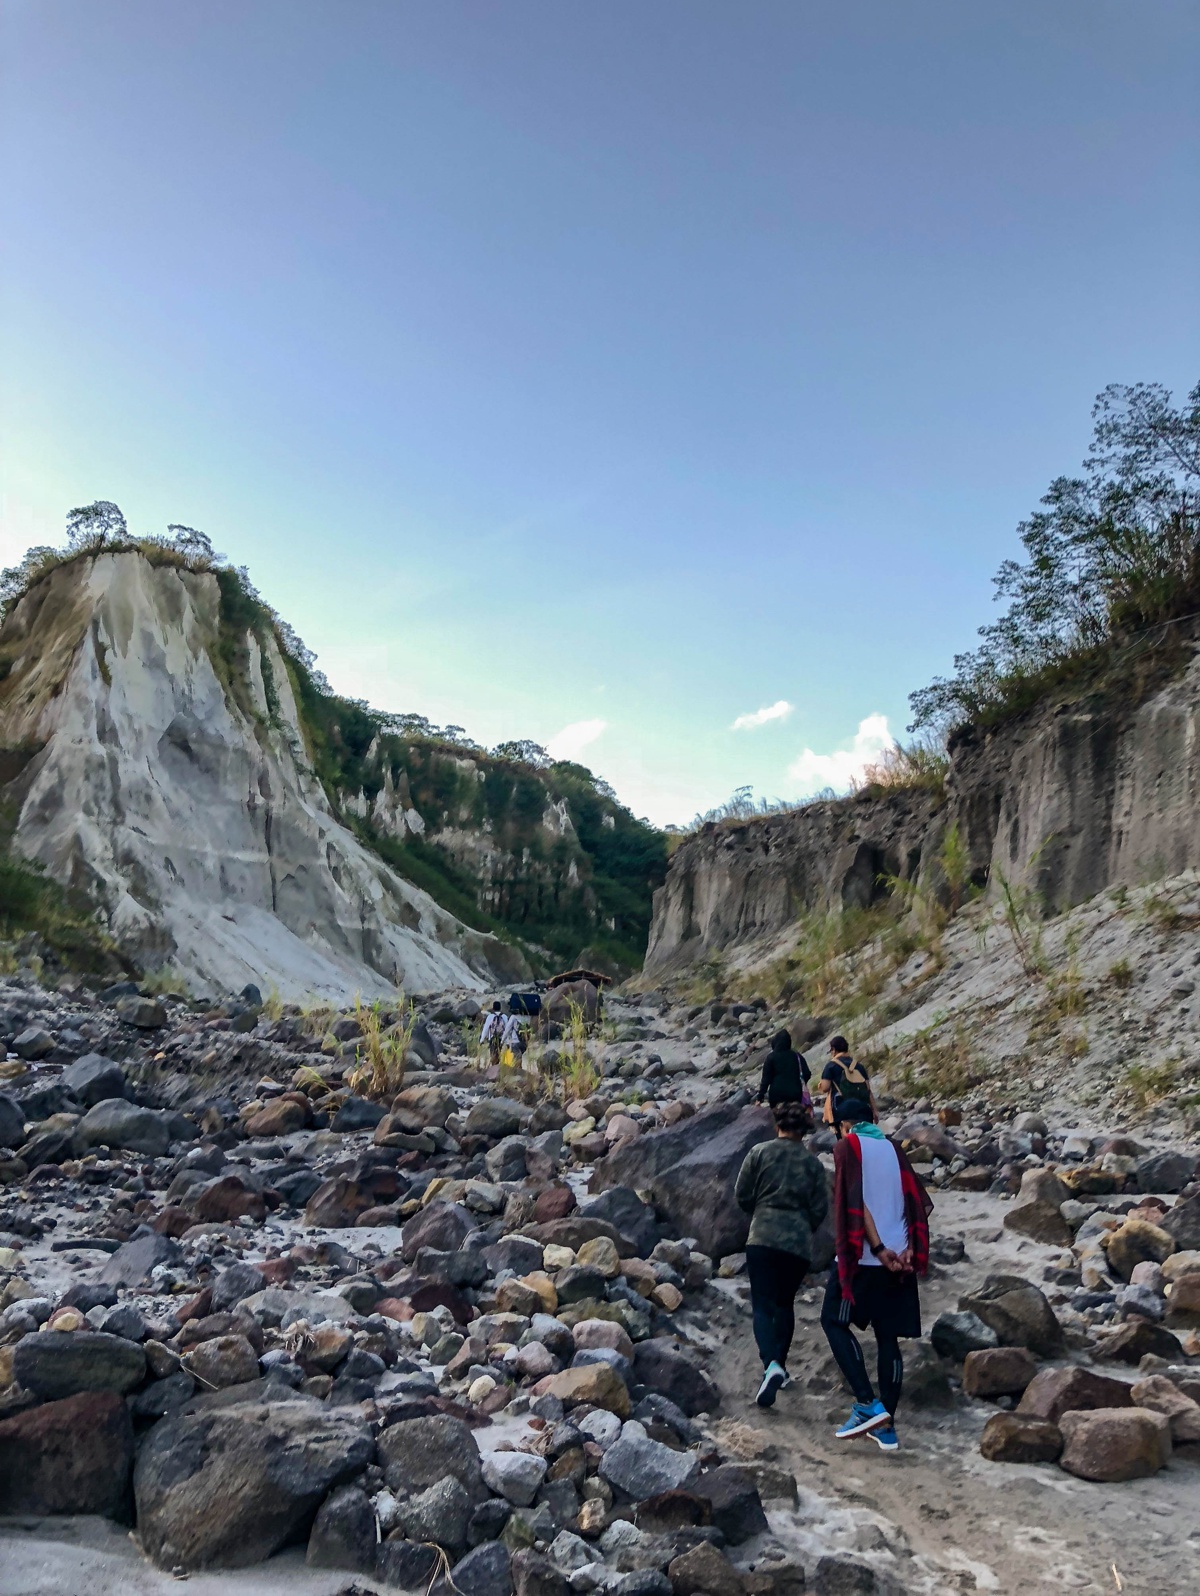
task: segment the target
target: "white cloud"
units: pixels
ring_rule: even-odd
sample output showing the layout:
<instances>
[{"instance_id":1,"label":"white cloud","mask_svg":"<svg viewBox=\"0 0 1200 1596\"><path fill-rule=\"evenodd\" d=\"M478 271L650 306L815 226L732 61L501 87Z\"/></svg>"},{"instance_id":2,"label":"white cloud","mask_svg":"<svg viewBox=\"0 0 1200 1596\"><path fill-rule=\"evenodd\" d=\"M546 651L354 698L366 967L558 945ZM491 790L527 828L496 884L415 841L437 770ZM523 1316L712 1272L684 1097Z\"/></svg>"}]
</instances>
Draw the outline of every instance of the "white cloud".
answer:
<instances>
[{"instance_id":1,"label":"white cloud","mask_svg":"<svg viewBox=\"0 0 1200 1596\"><path fill-rule=\"evenodd\" d=\"M573 761L606 731L608 723L603 719L588 719L567 725L547 743L547 751L554 760Z\"/></svg>"},{"instance_id":2,"label":"white cloud","mask_svg":"<svg viewBox=\"0 0 1200 1596\"><path fill-rule=\"evenodd\" d=\"M792 713L794 706L787 701L781 699L774 704L750 713L739 715L732 724L732 731L754 729L771 722L784 720Z\"/></svg>"},{"instance_id":3,"label":"white cloud","mask_svg":"<svg viewBox=\"0 0 1200 1596\"><path fill-rule=\"evenodd\" d=\"M827 754L820 754L806 748L789 767L788 773L797 790L797 796L805 796L830 788L837 792L845 791L868 765L875 762L895 741L890 732L887 717L881 714L872 714L862 720L849 747Z\"/></svg>"}]
</instances>

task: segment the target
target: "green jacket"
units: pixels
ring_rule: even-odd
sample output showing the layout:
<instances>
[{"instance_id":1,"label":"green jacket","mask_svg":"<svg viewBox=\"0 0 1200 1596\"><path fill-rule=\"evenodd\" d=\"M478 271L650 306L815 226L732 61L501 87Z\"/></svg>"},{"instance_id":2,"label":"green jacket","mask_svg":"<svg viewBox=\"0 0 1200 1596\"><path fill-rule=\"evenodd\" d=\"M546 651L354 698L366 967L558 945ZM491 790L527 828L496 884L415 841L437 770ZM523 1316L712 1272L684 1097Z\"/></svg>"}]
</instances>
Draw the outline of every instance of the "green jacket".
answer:
<instances>
[{"instance_id":1,"label":"green jacket","mask_svg":"<svg viewBox=\"0 0 1200 1596\"><path fill-rule=\"evenodd\" d=\"M739 1207L752 1216L748 1244L773 1248L808 1258L812 1257L812 1234L824 1218L829 1208L828 1182L823 1168L816 1157L801 1144L783 1137L754 1146L747 1154L736 1181L735 1196Z\"/></svg>"}]
</instances>

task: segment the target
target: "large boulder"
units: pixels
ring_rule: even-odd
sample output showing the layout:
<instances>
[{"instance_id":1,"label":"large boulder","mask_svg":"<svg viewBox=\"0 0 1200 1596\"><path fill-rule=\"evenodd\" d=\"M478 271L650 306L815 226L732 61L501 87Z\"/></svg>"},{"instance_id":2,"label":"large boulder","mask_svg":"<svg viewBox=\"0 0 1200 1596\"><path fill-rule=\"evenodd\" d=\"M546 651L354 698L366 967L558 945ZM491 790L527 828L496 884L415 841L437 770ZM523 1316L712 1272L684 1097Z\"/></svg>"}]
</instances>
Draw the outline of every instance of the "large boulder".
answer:
<instances>
[{"instance_id":1,"label":"large boulder","mask_svg":"<svg viewBox=\"0 0 1200 1596\"><path fill-rule=\"evenodd\" d=\"M1198 1165L1197 1154L1177 1151L1168 1151L1143 1157L1137 1164L1136 1175L1138 1189L1144 1193L1178 1194L1195 1178Z\"/></svg>"},{"instance_id":2,"label":"large boulder","mask_svg":"<svg viewBox=\"0 0 1200 1596\"><path fill-rule=\"evenodd\" d=\"M700 1250L717 1259L745 1248L750 1219L737 1205L733 1195L736 1177L750 1148L775 1136L774 1120L769 1110L752 1106L733 1111L723 1104L671 1127L646 1134L614 1150L599 1166L603 1187L624 1186L649 1192L657 1208L682 1235L695 1237ZM824 1267L829 1257L813 1258L814 1267Z\"/></svg>"},{"instance_id":3,"label":"large boulder","mask_svg":"<svg viewBox=\"0 0 1200 1596\"><path fill-rule=\"evenodd\" d=\"M466 1490L473 1504L477 1505L488 1497L480 1456L470 1429L462 1420L441 1414L402 1420L381 1432L378 1439L378 1451L388 1485L393 1491L405 1496L417 1494L449 1476L457 1480Z\"/></svg>"},{"instance_id":4,"label":"large boulder","mask_svg":"<svg viewBox=\"0 0 1200 1596\"><path fill-rule=\"evenodd\" d=\"M959 1312L972 1312L995 1330L1002 1345L1025 1347L1039 1356L1052 1357L1061 1351L1064 1343L1063 1332L1044 1293L1022 1277L998 1274L989 1276L976 1292L959 1300Z\"/></svg>"},{"instance_id":5,"label":"large boulder","mask_svg":"<svg viewBox=\"0 0 1200 1596\"><path fill-rule=\"evenodd\" d=\"M628 1239L640 1257L647 1257L662 1235L652 1207L641 1200L635 1191L623 1186L612 1186L595 1196L587 1199L579 1206L581 1216L602 1219L612 1224L622 1236Z\"/></svg>"},{"instance_id":6,"label":"large boulder","mask_svg":"<svg viewBox=\"0 0 1200 1596\"><path fill-rule=\"evenodd\" d=\"M0 1148L18 1148L25 1140L24 1128L26 1121L25 1111L15 1098L5 1093L0 1093Z\"/></svg>"},{"instance_id":7,"label":"large boulder","mask_svg":"<svg viewBox=\"0 0 1200 1596\"><path fill-rule=\"evenodd\" d=\"M699 1474L699 1460L694 1452L677 1450L650 1438L640 1423L629 1421L624 1425L621 1435L604 1453L599 1466L601 1477L637 1501L688 1486Z\"/></svg>"},{"instance_id":8,"label":"large boulder","mask_svg":"<svg viewBox=\"0 0 1200 1596\"><path fill-rule=\"evenodd\" d=\"M139 1535L145 1552L162 1568L184 1570L241 1567L259 1563L302 1533L331 1488L358 1475L374 1458L374 1442L356 1411L343 1407L328 1409L302 1399L262 1404L246 1403L163 1420L150 1431L137 1460L134 1481Z\"/></svg>"},{"instance_id":9,"label":"large boulder","mask_svg":"<svg viewBox=\"0 0 1200 1596\"><path fill-rule=\"evenodd\" d=\"M1173 1238L1178 1250L1185 1251L1200 1249L1200 1194L1177 1203L1164 1217L1161 1228Z\"/></svg>"},{"instance_id":10,"label":"large boulder","mask_svg":"<svg viewBox=\"0 0 1200 1596\"><path fill-rule=\"evenodd\" d=\"M140 1345L121 1336L89 1331L41 1331L23 1336L13 1350L12 1373L16 1383L45 1401L53 1401L84 1392L114 1392L122 1395L132 1390L145 1379L146 1357Z\"/></svg>"},{"instance_id":11,"label":"large boulder","mask_svg":"<svg viewBox=\"0 0 1200 1596\"><path fill-rule=\"evenodd\" d=\"M117 1062L98 1053L87 1053L63 1071L61 1082L75 1099L87 1109L104 1100L124 1098L126 1094L126 1083L123 1069Z\"/></svg>"},{"instance_id":12,"label":"large boulder","mask_svg":"<svg viewBox=\"0 0 1200 1596\"><path fill-rule=\"evenodd\" d=\"M980 1450L983 1456L991 1461L1009 1463L1055 1462L1062 1450L1063 1436L1057 1424L1018 1413L996 1413L990 1417L981 1435Z\"/></svg>"},{"instance_id":13,"label":"large boulder","mask_svg":"<svg viewBox=\"0 0 1200 1596\"><path fill-rule=\"evenodd\" d=\"M463 1205L434 1199L405 1223L402 1229L402 1254L406 1262L413 1262L421 1249L427 1247L442 1252L453 1252L458 1250L469 1233L477 1228L477 1221Z\"/></svg>"},{"instance_id":14,"label":"large boulder","mask_svg":"<svg viewBox=\"0 0 1200 1596\"><path fill-rule=\"evenodd\" d=\"M1089 1412L1076 1411L1065 1413L1059 1422L1065 1443L1059 1465L1066 1471L1084 1479L1102 1482L1124 1481L1152 1475L1168 1463L1172 1448L1169 1420L1166 1415L1149 1409L1132 1407Z\"/></svg>"},{"instance_id":15,"label":"large boulder","mask_svg":"<svg viewBox=\"0 0 1200 1596\"><path fill-rule=\"evenodd\" d=\"M1141 1262L1161 1263L1176 1250L1176 1239L1164 1229L1146 1220L1130 1218L1116 1229L1107 1233L1107 1258L1110 1269L1123 1280L1128 1281L1136 1265Z\"/></svg>"},{"instance_id":16,"label":"large boulder","mask_svg":"<svg viewBox=\"0 0 1200 1596\"><path fill-rule=\"evenodd\" d=\"M969 1352L963 1364L963 1390L968 1396L985 1398L1003 1395L1020 1395L1037 1375L1037 1364L1027 1349L1019 1347L998 1347Z\"/></svg>"},{"instance_id":17,"label":"large boulder","mask_svg":"<svg viewBox=\"0 0 1200 1596\"><path fill-rule=\"evenodd\" d=\"M1024 1416L1057 1423L1065 1412L1128 1407L1132 1405L1131 1388L1126 1382L1079 1367L1041 1370L1025 1387L1017 1411Z\"/></svg>"},{"instance_id":18,"label":"large boulder","mask_svg":"<svg viewBox=\"0 0 1200 1596\"><path fill-rule=\"evenodd\" d=\"M149 1156L164 1156L168 1151L170 1134L166 1117L156 1111L139 1107L122 1099L110 1098L98 1103L82 1118L75 1130L81 1144L86 1147L101 1146L143 1153Z\"/></svg>"},{"instance_id":19,"label":"large boulder","mask_svg":"<svg viewBox=\"0 0 1200 1596\"><path fill-rule=\"evenodd\" d=\"M126 1402L114 1391L91 1391L43 1404L0 1422L0 1511L13 1515L95 1514L112 1518L128 1518L130 1474L133 1466L133 1433Z\"/></svg>"},{"instance_id":20,"label":"large boulder","mask_svg":"<svg viewBox=\"0 0 1200 1596\"><path fill-rule=\"evenodd\" d=\"M639 1342L634 1353L634 1368L636 1379L653 1391L673 1402L689 1417L715 1410L720 1401L719 1389L705 1371L673 1347L662 1337Z\"/></svg>"},{"instance_id":21,"label":"large boulder","mask_svg":"<svg viewBox=\"0 0 1200 1596\"><path fill-rule=\"evenodd\" d=\"M1161 1375L1152 1375L1132 1385L1131 1395L1134 1406L1151 1409L1168 1417L1173 1443L1177 1445L1200 1443L1200 1403L1185 1393L1170 1379Z\"/></svg>"},{"instance_id":22,"label":"large boulder","mask_svg":"<svg viewBox=\"0 0 1200 1596\"><path fill-rule=\"evenodd\" d=\"M741 1111L727 1103L721 1103L683 1120L674 1125L650 1132L611 1151L597 1167L591 1182L592 1191L598 1192L616 1186L622 1186L638 1191L648 1189L660 1174L710 1141L715 1135L735 1122Z\"/></svg>"},{"instance_id":23,"label":"large boulder","mask_svg":"<svg viewBox=\"0 0 1200 1596\"><path fill-rule=\"evenodd\" d=\"M359 1485L349 1484L336 1487L325 1500L318 1512L308 1542L305 1561L311 1566L369 1572L374 1569L377 1541L377 1529L375 1512L370 1499Z\"/></svg>"},{"instance_id":24,"label":"large boulder","mask_svg":"<svg viewBox=\"0 0 1200 1596\"><path fill-rule=\"evenodd\" d=\"M520 1132L523 1121L528 1117L529 1111L516 1101L501 1097L480 1098L470 1109L464 1123L464 1133L473 1136L482 1136L497 1140Z\"/></svg>"},{"instance_id":25,"label":"large boulder","mask_svg":"<svg viewBox=\"0 0 1200 1596\"><path fill-rule=\"evenodd\" d=\"M176 1242L165 1236L153 1233L137 1236L120 1246L108 1259L96 1277L98 1283L115 1287L137 1288L146 1282L154 1268L174 1262L179 1257L179 1248Z\"/></svg>"}]
</instances>

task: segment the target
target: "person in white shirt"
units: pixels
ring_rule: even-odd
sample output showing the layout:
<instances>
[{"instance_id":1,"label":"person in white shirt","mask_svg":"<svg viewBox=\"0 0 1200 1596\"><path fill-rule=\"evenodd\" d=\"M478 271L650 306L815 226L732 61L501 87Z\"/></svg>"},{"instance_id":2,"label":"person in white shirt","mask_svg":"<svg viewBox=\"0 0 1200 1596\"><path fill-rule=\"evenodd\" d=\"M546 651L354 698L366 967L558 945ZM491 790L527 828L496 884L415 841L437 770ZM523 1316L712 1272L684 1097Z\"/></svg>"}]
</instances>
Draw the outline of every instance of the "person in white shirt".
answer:
<instances>
[{"instance_id":1,"label":"person in white shirt","mask_svg":"<svg viewBox=\"0 0 1200 1596\"><path fill-rule=\"evenodd\" d=\"M484 1020L480 1035L480 1043L488 1043L490 1063L495 1066L499 1066L505 1020L501 1010L501 1004L497 1000Z\"/></svg>"}]
</instances>

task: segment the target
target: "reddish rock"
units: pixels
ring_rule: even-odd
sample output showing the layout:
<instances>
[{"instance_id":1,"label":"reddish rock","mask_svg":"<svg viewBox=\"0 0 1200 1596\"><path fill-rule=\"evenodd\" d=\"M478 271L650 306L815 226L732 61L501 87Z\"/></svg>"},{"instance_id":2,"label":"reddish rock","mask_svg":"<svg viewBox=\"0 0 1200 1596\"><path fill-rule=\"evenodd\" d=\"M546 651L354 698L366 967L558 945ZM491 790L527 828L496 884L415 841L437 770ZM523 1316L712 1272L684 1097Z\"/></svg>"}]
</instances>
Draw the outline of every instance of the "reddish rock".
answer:
<instances>
[{"instance_id":1,"label":"reddish rock","mask_svg":"<svg viewBox=\"0 0 1200 1596\"><path fill-rule=\"evenodd\" d=\"M243 1177L230 1173L216 1178L200 1189L189 1205L195 1218L202 1222L231 1222L246 1216L261 1222L266 1216L267 1206L263 1196L245 1183Z\"/></svg>"},{"instance_id":2,"label":"reddish rock","mask_svg":"<svg viewBox=\"0 0 1200 1596\"><path fill-rule=\"evenodd\" d=\"M166 1207L151 1221L151 1227L156 1233L177 1239L183 1236L194 1223L194 1215L182 1206L172 1204Z\"/></svg>"},{"instance_id":3,"label":"reddish rock","mask_svg":"<svg viewBox=\"0 0 1200 1596\"><path fill-rule=\"evenodd\" d=\"M279 1286L287 1284L294 1276L297 1264L291 1256L266 1260L257 1266L267 1286Z\"/></svg>"},{"instance_id":4,"label":"reddish rock","mask_svg":"<svg viewBox=\"0 0 1200 1596\"><path fill-rule=\"evenodd\" d=\"M1063 1415L1060 1425L1065 1442L1060 1464L1063 1469L1081 1478L1102 1482L1112 1482L1140 1478L1154 1474L1169 1461L1171 1450L1170 1426L1166 1415L1148 1409L1131 1407L1090 1412L1070 1412Z\"/></svg>"},{"instance_id":5,"label":"reddish rock","mask_svg":"<svg viewBox=\"0 0 1200 1596\"><path fill-rule=\"evenodd\" d=\"M1010 1463L1054 1462L1062 1451L1063 1437L1058 1425L1046 1420L1033 1418L1017 1413L994 1413L985 1425L980 1442L980 1450L983 1456L991 1461Z\"/></svg>"},{"instance_id":6,"label":"reddish rock","mask_svg":"<svg viewBox=\"0 0 1200 1596\"><path fill-rule=\"evenodd\" d=\"M123 1519L128 1515L129 1482L133 1463L133 1436L128 1410L122 1397L110 1390L83 1393L38 1406L0 1422L0 1503L5 1514L94 1514Z\"/></svg>"},{"instance_id":7,"label":"reddish rock","mask_svg":"<svg viewBox=\"0 0 1200 1596\"><path fill-rule=\"evenodd\" d=\"M344 1177L337 1177L325 1180L310 1199L305 1209L304 1224L318 1228L347 1228L355 1225L358 1215L375 1205L373 1195L367 1193L357 1181Z\"/></svg>"},{"instance_id":8,"label":"reddish rock","mask_svg":"<svg viewBox=\"0 0 1200 1596\"><path fill-rule=\"evenodd\" d=\"M1036 1374L1025 1390L1017 1409L1019 1415L1056 1422L1068 1411L1125 1408L1132 1406L1131 1387L1126 1382L1077 1367L1044 1370Z\"/></svg>"},{"instance_id":9,"label":"reddish rock","mask_svg":"<svg viewBox=\"0 0 1200 1596\"><path fill-rule=\"evenodd\" d=\"M191 1298L177 1309L174 1316L176 1323L181 1326L189 1321L203 1318L210 1313L212 1302L212 1288L206 1287L195 1296Z\"/></svg>"},{"instance_id":10,"label":"reddish rock","mask_svg":"<svg viewBox=\"0 0 1200 1596\"><path fill-rule=\"evenodd\" d=\"M356 1228L363 1228L381 1226L397 1226L400 1222L398 1204L388 1206L378 1206L367 1209L358 1215L354 1222Z\"/></svg>"},{"instance_id":11,"label":"reddish rock","mask_svg":"<svg viewBox=\"0 0 1200 1596\"><path fill-rule=\"evenodd\" d=\"M1161 1326L1140 1318L1132 1318L1111 1337L1107 1338L1095 1356L1111 1361L1119 1361L1136 1367L1148 1353L1172 1363L1185 1362L1183 1348L1177 1337Z\"/></svg>"},{"instance_id":12,"label":"reddish rock","mask_svg":"<svg viewBox=\"0 0 1200 1596\"><path fill-rule=\"evenodd\" d=\"M1015 1347L998 1347L968 1352L963 1365L963 1390L968 1396L983 1397L1020 1394L1029 1386L1038 1372L1036 1361L1026 1349Z\"/></svg>"},{"instance_id":13,"label":"reddish rock","mask_svg":"<svg viewBox=\"0 0 1200 1596\"><path fill-rule=\"evenodd\" d=\"M373 1312L382 1315L399 1323L406 1322L412 1319L415 1311L409 1302L394 1298L384 1298L376 1303Z\"/></svg>"},{"instance_id":14,"label":"reddish rock","mask_svg":"<svg viewBox=\"0 0 1200 1596\"><path fill-rule=\"evenodd\" d=\"M534 1219L536 1223L543 1224L562 1219L574 1211L577 1205L575 1195L570 1186L564 1183L550 1186L539 1193L534 1206Z\"/></svg>"},{"instance_id":15,"label":"reddish rock","mask_svg":"<svg viewBox=\"0 0 1200 1596\"><path fill-rule=\"evenodd\" d=\"M253 1138L269 1138L291 1134L307 1126L311 1118L311 1111L307 1100L299 1094L291 1094L274 1099L245 1122L246 1135Z\"/></svg>"},{"instance_id":16,"label":"reddish rock","mask_svg":"<svg viewBox=\"0 0 1200 1596\"><path fill-rule=\"evenodd\" d=\"M1200 1271L1179 1276L1172 1284L1167 1299L1166 1324L1174 1328L1185 1329L1200 1329Z\"/></svg>"},{"instance_id":17,"label":"reddish rock","mask_svg":"<svg viewBox=\"0 0 1200 1596\"><path fill-rule=\"evenodd\" d=\"M1153 1410L1166 1416L1169 1422L1172 1440L1175 1445L1200 1443L1200 1404L1163 1375L1156 1375L1135 1383L1130 1390L1135 1406Z\"/></svg>"},{"instance_id":18,"label":"reddish rock","mask_svg":"<svg viewBox=\"0 0 1200 1596\"><path fill-rule=\"evenodd\" d=\"M186 1369L206 1389L222 1389L259 1379L260 1370L257 1356L249 1341L242 1335L226 1335L200 1342L189 1353L185 1359Z\"/></svg>"}]
</instances>

